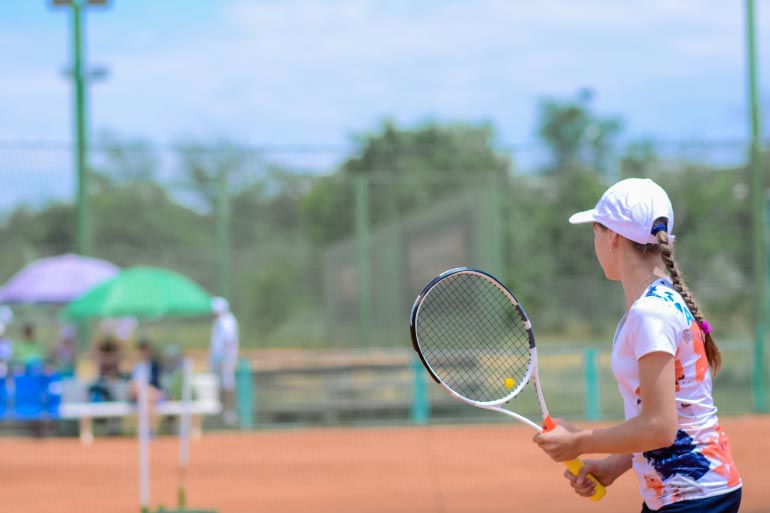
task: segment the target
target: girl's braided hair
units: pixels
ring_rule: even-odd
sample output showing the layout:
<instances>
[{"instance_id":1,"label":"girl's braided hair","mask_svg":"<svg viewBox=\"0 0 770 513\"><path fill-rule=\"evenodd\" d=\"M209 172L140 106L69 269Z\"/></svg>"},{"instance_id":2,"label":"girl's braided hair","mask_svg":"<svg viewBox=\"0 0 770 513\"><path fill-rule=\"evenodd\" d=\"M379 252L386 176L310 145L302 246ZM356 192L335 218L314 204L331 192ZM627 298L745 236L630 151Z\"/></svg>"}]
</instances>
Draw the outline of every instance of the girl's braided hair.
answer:
<instances>
[{"instance_id":1,"label":"girl's braided hair","mask_svg":"<svg viewBox=\"0 0 770 513\"><path fill-rule=\"evenodd\" d=\"M667 271L671 278L674 287L684 300L695 319L704 336L704 346L709 365L715 375L721 366L721 354L712 336L710 327L706 321L689 289L685 283L678 265L673 257L673 248L667 234L667 218L658 218L653 224L652 234L658 239L658 244L640 244L630 241L635 249L643 255L660 252Z\"/></svg>"}]
</instances>

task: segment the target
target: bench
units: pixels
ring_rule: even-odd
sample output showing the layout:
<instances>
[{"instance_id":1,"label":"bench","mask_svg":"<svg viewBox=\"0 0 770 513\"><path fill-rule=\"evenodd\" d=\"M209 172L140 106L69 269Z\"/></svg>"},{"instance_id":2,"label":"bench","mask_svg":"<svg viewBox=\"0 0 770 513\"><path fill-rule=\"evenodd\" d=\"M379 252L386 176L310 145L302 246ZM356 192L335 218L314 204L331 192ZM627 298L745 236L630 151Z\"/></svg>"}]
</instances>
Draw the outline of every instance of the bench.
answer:
<instances>
[{"instance_id":1,"label":"bench","mask_svg":"<svg viewBox=\"0 0 770 513\"><path fill-rule=\"evenodd\" d=\"M62 400L59 410L59 419L79 419L79 438L83 444L91 444L94 439L92 422L94 418L122 418L136 415L137 411L136 404L129 401L90 402L85 400L86 384L74 379L70 379L62 381ZM219 396L219 387L217 377L211 373L193 374L192 384L192 399L188 405L188 411L192 416L216 415L222 412L222 406ZM181 416L185 411L185 404L180 400L162 400L155 405L155 412L161 416ZM194 429L193 437L200 437L200 425Z\"/></svg>"}]
</instances>

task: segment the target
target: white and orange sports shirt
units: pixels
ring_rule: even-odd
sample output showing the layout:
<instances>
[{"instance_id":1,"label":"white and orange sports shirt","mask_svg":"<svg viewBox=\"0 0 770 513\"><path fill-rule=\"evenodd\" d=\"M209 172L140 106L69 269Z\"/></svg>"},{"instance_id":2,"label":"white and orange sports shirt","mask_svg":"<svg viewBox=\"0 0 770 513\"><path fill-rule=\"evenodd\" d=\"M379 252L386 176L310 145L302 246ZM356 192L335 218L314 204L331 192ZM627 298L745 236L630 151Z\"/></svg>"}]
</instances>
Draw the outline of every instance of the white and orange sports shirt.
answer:
<instances>
[{"instance_id":1,"label":"white and orange sports shirt","mask_svg":"<svg viewBox=\"0 0 770 513\"><path fill-rule=\"evenodd\" d=\"M712 395L712 380L703 340L703 333L682 298L667 278L660 278L651 284L620 321L614 337L612 356L612 369L623 397L626 420L638 416L641 406L638 360L645 355L654 352L666 352L675 358L675 393L679 427L675 442L671 446L633 454L633 468L639 480L641 493L648 507L654 510L678 501L710 497L733 491L741 486L741 479L732 457L727 436L720 428Z\"/></svg>"}]
</instances>

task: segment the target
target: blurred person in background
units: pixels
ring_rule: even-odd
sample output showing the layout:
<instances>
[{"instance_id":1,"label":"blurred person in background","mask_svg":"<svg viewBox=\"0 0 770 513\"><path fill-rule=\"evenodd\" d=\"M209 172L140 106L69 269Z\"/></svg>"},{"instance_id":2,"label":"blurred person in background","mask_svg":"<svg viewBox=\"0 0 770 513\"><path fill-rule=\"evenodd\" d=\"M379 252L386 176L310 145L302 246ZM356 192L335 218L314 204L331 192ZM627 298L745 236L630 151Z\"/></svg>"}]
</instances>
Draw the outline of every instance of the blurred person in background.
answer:
<instances>
[{"instance_id":1,"label":"blurred person in background","mask_svg":"<svg viewBox=\"0 0 770 513\"><path fill-rule=\"evenodd\" d=\"M0 376L7 376L13 352L13 340L8 336L6 324L0 321Z\"/></svg>"},{"instance_id":2,"label":"blurred person in background","mask_svg":"<svg viewBox=\"0 0 770 513\"><path fill-rule=\"evenodd\" d=\"M12 310L9 306L5 305L0 305L0 323L4 323L6 327L13 321L14 315Z\"/></svg>"},{"instance_id":3,"label":"blurred person in background","mask_svg":"<svg viewBox=\"0 0 770 513\"><path fill-rule=\"evenodd\" d=\"M155 389L154 396L162 396L162 391L161 378L162 366L161 361L152 345L148 339L142 337L137 344L137 360L133 367L131 379L132 381L132 389L135 388L137 381L137 374L142 367L147 370L148 384ZM131 394L135 396L135 389Z\"/></svg>"},{"instance_id":4,"label":"blurred person in background","mask_svg":"<svg viewBox=\"0 0 770 513\"><path fill-rule=\"evenodd\" d=\"M53 362L56 369L63 378L74 376L77 355L76 338L77 332L74 326L70 325L65 325L60 330L56 341L51 349L51 353L50 357Z\"/></svg>"},{"instance_id":5,"label":"blurred person in background","mask_svg":"<svg viewBox=\"0 0 770 513\"><path fill-rule=\"evenodd\" d=\"M6 305L0 305L0 371L3 371L0 375L4 377L9 375L9 373L13 352L13 342L8 333L8 328L14 318L13 311Z\"/></svg>"},{"instance_id":6,"label":"blurred person in background","mask_svg":"<svg viewBox=\"0 0 770 513\"><path fill-rule=\"evenodd\" d=\"M94 402L117 401L127 400L127 379L123 371L124 352L122 347L112 336L105 336L96 346L93 353L93 357L97 375L95 382L89 387L89 400Z\"/></svg>"},{"instance_id":7,"label":"blurred person in background","mask_svg":"<svg viewBox=\"0 0 770 513\"><path fill-rule=\"evenodd\" d=\"M230 310L229 302L224 297L213 297L212 302L212 308L215 318L212 328L209 352L209 362L210 370L217 376L219 381L223 408L223 422L228 426L235 426L237 422L237 417L235 409L235 374L237 363L239 347L239 333L237 320Z\"/></svg>"},{"instance_id":8,"label":"blurred person in background","mask_svg":"<svg viewBox=\"0 0 770 513\"><path fill-rule=\"evenodd\" d=\"M137 344L137 360L134 365L131 376L131 380L130 397L132 401L138 402L140 390L142 384L142 373L146 378L146 382L148 398L150 425L152 435L157 435L159 426L159 420L156 410L155 405L165 397L161 383L162 367L161 361L152 345L148 339L142 337Z\"/></svg>"},{"instance_id":9,"label":"blurred person in background","mask_svg":"<svg viewBox=\"0 0 770 513\"><path fill-rule=\"evenodd\" d=\"M24 421L31 432L37 439L49 435L53 426L51 419L43 413L48 409L49 396L51 392L61 393L57 383L58 377L52 368L51 362L43 345L36 337L36 326L31 322L25 322L22 328L22 338L14 343L11 360L14 388L14 402L16 407L22 406L28 416Z\"/></svg>"},{"instance_id":10,"label":"blurred person in background","mask_svg":"<svg viewBox=\"0 0 770 513\"><path fill-rule=\"evenodd\" d=\"M136 329L138 325L138 320L133 317L121 317L119 318L103 319L99 324L100 329L105 336L109 336L116 340L124 346L130 347L133 343L135 339Z\"/></svg>"},{"instance_id":11,"label":"blurred person in background","mask_svg":"<svg viewBox=\"0 0 770 513\"><path fill-rule=\"evenodd\" d=\"M13 347L13 342L7 334L7 328L5 322L0 322L0 400L4 404L0 404L0 412L4 412L6 407L5 401L9 398L7 394L10 377L11 362Z\"/></svg>"},{"instance_id":12,"label":"blurred person in background","mask_svg":"<svg viewBox=\"0 0 770 513\"><path fill-rule=\"evenodd\" d=\"M22 338L13 345L12 361L24 370L29 370L35 367L42 367L45 357L45 352L43 346L36 338L36 329L34 324L30 322L26 322L23 326L22 331Z\"/></svg>"},{"instance_id":13,"label":"blurred person in background","mask_svg":"<svg viewBox=\"0 0 770 513\"><path fill-rule=\"evenodd\" d=\"M727 436L720 427L712 394L712 374L720 369L721 355L711 334L711 329L685 283L673 254L674 211L666 192L652 180L631 178L616 183L603 194L594 209L574 214L568 221L573 224L592 223L596 257L607 279L621 283L625 298L625 314L619 322L612 345L611 366L624 402L625 421L607 428L580 430L563 421L554 429L534 436L534 441L556 461L567 461L587 453L611 454L602 460L586 460L583 468L576 477L566 471L565 476L579 495L592 496L596 484L585 476L589 473L606 486L630 469L634 469L643 499L642 513L653 511L677 513L737 513L741 502L742 480L733 460Z\"/></svg>"}]
</instances>

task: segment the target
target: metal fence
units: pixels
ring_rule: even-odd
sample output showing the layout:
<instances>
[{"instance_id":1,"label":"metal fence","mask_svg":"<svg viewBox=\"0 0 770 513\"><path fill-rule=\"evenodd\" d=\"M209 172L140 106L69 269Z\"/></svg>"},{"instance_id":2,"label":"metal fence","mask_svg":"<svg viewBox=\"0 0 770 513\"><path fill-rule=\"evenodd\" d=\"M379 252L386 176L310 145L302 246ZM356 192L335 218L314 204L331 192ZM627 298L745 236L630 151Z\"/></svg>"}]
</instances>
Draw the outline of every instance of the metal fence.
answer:
<instances>
[{"instance_id":1,"label":"metal fence","mask_svg":"<svg viewBox=\"0 0 770 513\"><path fill-rule=\"evenodd\" d=\"M464 422L509 422L506 417L474 408L453 399L431 380L418 360L410 351L392 350L344 352L336 351L307 352L278 367L272 357L254 355L248 365L245 359L239 373L240 421L244 428L265 428L305 425L433 424ZM615 420L623 418L623 404L610 368L610 352L606 344L598 344L594 347L569 348L559 344L549 344L539 350L539 368L545 397L552 415L575 420ZM730 341L722 344L724 366L714 379L714 399L721 415L746 414L752 410L751 381L751 344L747 341ZM506 407L537 421L540 414L534 391L530 385Z\"/></svg>"},{"instance_id":2,"label":"metal fence","mask_svg":"<svg viewBox=\"0 0 770 513\"><path fill-rule=\"evenodd\" d=\"M622 297L617 285L604 280L593 254L590 231L567 225L566 218L573 211L590 207L608 180L589 171L538 174L515 166L501 174L478 168L449 177L442 171L379 170L368 174L291 172L272 163L262 152L241 148L213 150L96 147L92 151L94 177L91 190L93 254L123 266L154 265L173 268L190 276L213 293L228 295L240 322L244 349L266 348L333 349L376 351L408 348L408 313L415 296L429 279L449 268L465 265L485 269L503 280L525 305L546 351L544 366L563 358L566 366L546 392L552 398L565 397L565 415L610 415L606 357L595 340L608 340L622 312ZM678 252L685 274L720 338L733 340L752 337L750 240L745 170L722 163L711 167L693 162L691 154L725 154L725 143L659 159L647 172L665 185L677 206L694 197L677 220ZM31 198L27 203L0 203L4 216L0 228L0 281L36 258L75 250L70 150L64 145L0 144L0 189ZM410 362L400 362L355 367L254 370L256 423L280 422L282 417L264 418L265 390L283 390L302 385L308 390L337 390L335 405L359 405L363 412L384 401L355 390L358 382L401 383L400 411L387 413L401 419L414 402ZM186 348L206 348L209 325L205 323L144 326L162 342L171 340ZM719 377L747 390L722 406L748 412L741 399L760 392L743 378L752 356L737 348ZM601 403L573 409L588 399L569 396L586 387L572 387L587 376L599 383ZM459 414L458 406L438 403L431 408L433 419ZM597 349L594 374L583 369L586 343ZM53 325L57 311L24 311L21 315L45 316ZM335 414L340 421L360 415L348 407ZM300 392L277 402L285 406L308 395ZM768 384L766 360L757 370ZM736 143L727 145L735 155L745 148ZM318 403L316 416L332 415ZM200 164L200 174L189 171Z\"/></svg>"}]
</instances>

